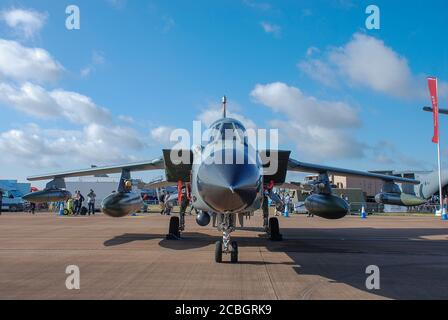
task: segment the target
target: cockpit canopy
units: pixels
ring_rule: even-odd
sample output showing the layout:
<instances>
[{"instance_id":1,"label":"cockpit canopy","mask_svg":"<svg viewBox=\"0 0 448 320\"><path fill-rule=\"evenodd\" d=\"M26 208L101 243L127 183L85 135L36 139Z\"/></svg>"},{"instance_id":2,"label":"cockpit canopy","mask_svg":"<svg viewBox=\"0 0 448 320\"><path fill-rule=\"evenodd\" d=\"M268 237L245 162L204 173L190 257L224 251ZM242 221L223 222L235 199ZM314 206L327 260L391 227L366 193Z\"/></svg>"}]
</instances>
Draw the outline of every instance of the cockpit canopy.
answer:
<instances>
[{"instance_id":1,"label":"cockpit canopy","mask_svg":"<svg viewBox=\"0 0 448 320\"><path fill-rule=\"evenodd\" d=\"M241 122L237 120L229 118L225 118L217 121L210 126L210 143L215 141L222 140L239 140L245 144L247 140L246 133L246 129Z\"/></svg>"}]
</instances>

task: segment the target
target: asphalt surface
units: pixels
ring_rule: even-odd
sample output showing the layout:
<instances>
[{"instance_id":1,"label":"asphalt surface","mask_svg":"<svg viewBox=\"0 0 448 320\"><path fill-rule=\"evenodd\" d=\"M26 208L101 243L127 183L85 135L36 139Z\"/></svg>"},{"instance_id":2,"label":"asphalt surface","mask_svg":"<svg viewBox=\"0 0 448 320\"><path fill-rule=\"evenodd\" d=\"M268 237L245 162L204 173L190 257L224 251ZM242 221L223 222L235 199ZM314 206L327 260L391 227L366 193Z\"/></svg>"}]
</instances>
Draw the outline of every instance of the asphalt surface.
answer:
<instances>
[{"instance_id":1,"label":"asphalt surface","mask_svg":"<svg viewBox=\"0 0 448 320\"><path fill-rule=\"evenodd\" d=\"M89 217L62 217L42 213L35 216L27 214L5 214L0 217L0 299L448 299L448 223L434 217L369 217L366 221L354 216L335 221L299 216L280 219L284 242L270 242L262 232L260 216L246 221L246 227L233 233L233 239L238 241L240 263L235 265L230 263L216 264L214 260L214 243L221 235L211 227L199 227L191 216L187 218L187 229L181 241L169 241L164 239L168 228L168 217L153 214L144 216L115 219L100 215ZM366 268L370 265L378 265L380 273L380 290L366 289ZM65 272L68 265L77 265L80 271L80 290L68 290L65 283L68 276ZM225 263L231 258L224 256Z\"/></svg>"}]
</instances>

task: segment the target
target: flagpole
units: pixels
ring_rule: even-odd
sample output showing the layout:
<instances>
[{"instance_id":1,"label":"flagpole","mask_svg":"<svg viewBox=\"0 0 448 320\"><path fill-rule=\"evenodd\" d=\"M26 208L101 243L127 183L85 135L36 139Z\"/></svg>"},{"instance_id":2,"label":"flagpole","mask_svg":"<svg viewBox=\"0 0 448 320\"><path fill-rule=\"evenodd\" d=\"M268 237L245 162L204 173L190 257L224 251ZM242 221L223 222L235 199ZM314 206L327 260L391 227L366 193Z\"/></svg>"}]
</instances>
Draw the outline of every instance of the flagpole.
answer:
<instances>
[{"instance_id":1,"label":"flagpole","mask_svg":"<svg viewBox=\"0 0 448 320\"><path fill-rule=\"evenodd\" d=\"M443 220L448 220L447 216L446 211L443 206L443 199L441 171L441 160L440 141L439 118L438 95L438 82L436 77L428 77L428 85L430 93L431 101L433 106L434 126L434 132L433 143L437 143L438 163L439 192L440 208L440 212ZM437 210L436 213L437 216Z\"/></svg>"},{"instance_id":2,"label":"flagpole","mask_svg":"<svg viewBox=\"0 0 448 320\"><path fill-rule=\"evenodd\" d=\"M440 137L439 135L439 140L437 145L438 153L438 170L439 188L440 207L440 212L442 216L445 214L443 204L442 182L441 175L441 160L440 141Z\"/></svg>"}]
</instances>

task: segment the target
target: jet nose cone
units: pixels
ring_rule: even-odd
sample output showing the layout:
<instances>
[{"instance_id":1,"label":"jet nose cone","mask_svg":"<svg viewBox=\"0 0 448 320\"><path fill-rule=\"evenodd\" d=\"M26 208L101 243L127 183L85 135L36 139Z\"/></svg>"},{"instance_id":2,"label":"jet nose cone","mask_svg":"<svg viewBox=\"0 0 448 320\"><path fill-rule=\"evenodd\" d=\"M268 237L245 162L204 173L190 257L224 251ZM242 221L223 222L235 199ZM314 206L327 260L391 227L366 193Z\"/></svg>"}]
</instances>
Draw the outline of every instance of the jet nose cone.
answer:
<instances>
[{"instance_id":1,"label":"jet nose cone","mask_svg":"<svg viewBox=\"0 0 448 320\"><path fill-rule=\"evenodd\" d=\"M198 190L203 200L213 209L217 212L239 212L249 207L255 200L261 185L261 177L257 165L247 164L202 164L198 172Z\"/></svg>"}]
</instances>

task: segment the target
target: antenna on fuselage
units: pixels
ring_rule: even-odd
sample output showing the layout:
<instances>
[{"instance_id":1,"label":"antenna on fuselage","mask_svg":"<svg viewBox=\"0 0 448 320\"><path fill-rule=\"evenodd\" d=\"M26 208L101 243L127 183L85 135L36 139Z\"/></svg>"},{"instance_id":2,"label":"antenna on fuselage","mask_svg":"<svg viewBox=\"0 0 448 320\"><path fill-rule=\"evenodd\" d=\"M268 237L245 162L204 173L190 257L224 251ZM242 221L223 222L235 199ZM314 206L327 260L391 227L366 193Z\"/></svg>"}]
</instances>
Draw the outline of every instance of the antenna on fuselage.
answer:
<instances>
[{"instance_id":1,"label":"antenna on fuselage","mask_svg":"<svg viewBox=\"0 0 448 320\"><path fill-rule=\"evenodd\" d=\"M227 103L227 97L225 96L222 97L223 111L223 118L226 118L227 110L226 111Z\"/></svg>"}]
</instances>

